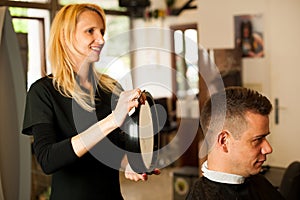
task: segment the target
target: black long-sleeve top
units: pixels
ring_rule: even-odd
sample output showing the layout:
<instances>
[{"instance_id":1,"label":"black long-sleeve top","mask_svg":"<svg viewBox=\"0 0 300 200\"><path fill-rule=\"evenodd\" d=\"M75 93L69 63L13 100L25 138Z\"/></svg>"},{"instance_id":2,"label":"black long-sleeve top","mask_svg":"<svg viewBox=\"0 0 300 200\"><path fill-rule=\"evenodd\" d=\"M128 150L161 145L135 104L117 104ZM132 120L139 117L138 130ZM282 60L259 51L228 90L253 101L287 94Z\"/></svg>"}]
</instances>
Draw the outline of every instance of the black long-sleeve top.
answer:
<instances>
[{"instance_id":1,"label":"black long-sleeve top","mask_svg":"<svg viewBox=\"0 0 300 200\"><path fill-rule=\"evenodd\" d=\"M95 112L89 112L81 108L75 101L60 94L54 87L52 83L52 78L45 77L33 83L27 95L25 113L22 133L34 136L33 149L38 161L45 173L52 174L51 197L52 200L70 199L75 200L80 200L87 199L91 200L102 199L123 199L121 194L119 182L119 173L118 169L124 154L124 149L121 131L118 129L114 131L101 141L89 152L80 158L77 157L71 145L71 137L85 130L98 121L104 118L112 112L112 101L113 95L104 92L98 87L95 103L96 108Z\"/></svg>"}]
</instances>

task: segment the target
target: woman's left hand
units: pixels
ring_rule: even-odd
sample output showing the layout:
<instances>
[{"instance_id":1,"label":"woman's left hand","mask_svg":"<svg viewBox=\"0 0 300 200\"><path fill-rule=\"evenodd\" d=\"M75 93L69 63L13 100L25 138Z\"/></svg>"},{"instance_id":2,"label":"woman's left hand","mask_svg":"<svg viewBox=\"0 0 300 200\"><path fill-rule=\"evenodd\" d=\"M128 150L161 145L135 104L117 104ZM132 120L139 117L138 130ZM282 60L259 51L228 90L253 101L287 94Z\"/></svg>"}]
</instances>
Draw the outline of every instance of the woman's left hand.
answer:
<instances>
[{"instance_id":1,"label":"woman's left hand","mask_svg":"<svg viewBox=\"0 0 300 200\"><path fill-rule=\"evenodd\" d=\"M126 166L125 173L125 177L130 180L135 181L136 181L136 182L141 180L143 181L147 181L148 179L148 175L146 173L140 174L137 173L132 170L129 164ZM159 169L155 169L152 173L152 174L159 175L161 173Z\"/></svg>"}]
</instances>

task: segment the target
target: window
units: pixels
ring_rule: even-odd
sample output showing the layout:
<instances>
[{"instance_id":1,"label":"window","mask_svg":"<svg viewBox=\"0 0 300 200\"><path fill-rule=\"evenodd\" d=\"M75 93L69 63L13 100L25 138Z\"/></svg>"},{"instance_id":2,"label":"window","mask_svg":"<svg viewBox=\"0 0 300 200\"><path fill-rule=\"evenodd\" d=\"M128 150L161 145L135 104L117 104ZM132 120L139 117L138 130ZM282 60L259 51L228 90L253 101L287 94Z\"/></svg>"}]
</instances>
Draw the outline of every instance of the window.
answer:
<instances>
[{"instance_id":1,"label":"window","mask_svg":"<svg viewBox=\"0 0 300 200\"><path fill-rule=\"evenodd\" d=\"M26 8L22 8L10 7L9 9L11 14L13 17L13 24L15 31L21 40L26 40L27 44L27 49L21 49L22 58L23 62L25 61L24 66L27 72L27 87L29 88L32 83L39 78L43 76L47 73L46 54L46 39L48 36L50 19L48 10ZM22 39L20 38L21 34L23 35Z\"/></svg>"},{"instance_id":2,"label":"window","mask_svg":"<svg viewBox=\"0 0 300 200\"><path fill-rule=\"evenodd\" d=\"M198 94L199 90L199 81L198 58L198 40L197 25L182 25L180 26L171 26L171 28L174 32L173 37L174 52L173 57L173 67L176 72L175 79L173 84L178 98L183 98L188 95L193 95Z\"/></svg>"}]
</instances>

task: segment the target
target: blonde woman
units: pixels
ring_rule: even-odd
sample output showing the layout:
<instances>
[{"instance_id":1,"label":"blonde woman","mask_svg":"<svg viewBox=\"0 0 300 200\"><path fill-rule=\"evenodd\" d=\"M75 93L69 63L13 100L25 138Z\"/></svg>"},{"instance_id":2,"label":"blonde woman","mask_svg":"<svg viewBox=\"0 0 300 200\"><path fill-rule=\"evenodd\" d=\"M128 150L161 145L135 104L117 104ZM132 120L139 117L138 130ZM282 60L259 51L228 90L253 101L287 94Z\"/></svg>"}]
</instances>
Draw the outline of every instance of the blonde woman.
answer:
<instances>
[{"instance_id":1,"label":"blonde woman","mask_svg":"<svg viewBox=\"0 0 300 200\"><path fill-rule=\"evenodd\" d=\"M118 166L119 168L126 153L116 153L106 146L108 144L112 146L122 147L122 133L120 127L131 109L138 106L137 98L141 93L140 88L129 91L123 91L119 84L111 78L94 70L93 63L98 61L103 46L105 42L103 38L106 28L104 10L95 4L73 4L65 6L57 13L51 27L49 47L49 58L52 68L52 74L37 81L31 86L27 96L23 130L24 134L33 135L34 139L33 148L38 161L46 174L52 174L51 199L91 200L96 199L123 199L120 191ZM147 176L135 173L131 171L125 171L126 178L137 181L146 180ZM125 159L123 166L127 164ZM101 162L102 157L105 162Z\"/></svg>"}]
</instances>

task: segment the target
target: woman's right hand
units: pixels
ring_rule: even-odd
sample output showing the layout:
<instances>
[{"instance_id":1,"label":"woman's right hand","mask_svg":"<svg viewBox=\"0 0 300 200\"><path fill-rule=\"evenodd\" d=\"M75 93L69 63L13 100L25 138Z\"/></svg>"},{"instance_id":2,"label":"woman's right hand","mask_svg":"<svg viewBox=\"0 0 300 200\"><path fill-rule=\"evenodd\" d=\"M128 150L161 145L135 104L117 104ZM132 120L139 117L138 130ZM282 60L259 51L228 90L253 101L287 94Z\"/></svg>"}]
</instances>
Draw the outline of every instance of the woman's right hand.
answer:
<instances>
[{"instance_id":1,"label":"woman's right hand","mask_svg":"<svg viewBox=\"0 0 300 200\"><path fill-rule=\"evenodd\" d=\"M136 89L130 90L121 92L118 102L114 111L113 112L113 117L116 124L119 128L122 125L126 117L126 116L132 108L137 107L138 107L139 103L139 101L138 100L142 93L140 89L138 88Z\"/></svg>"}]
</instances>

